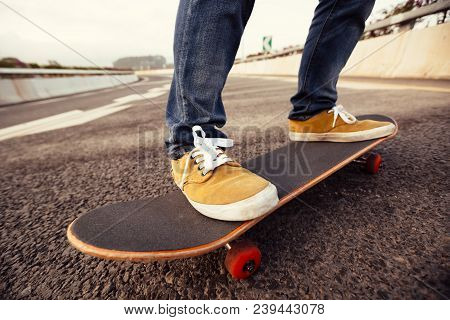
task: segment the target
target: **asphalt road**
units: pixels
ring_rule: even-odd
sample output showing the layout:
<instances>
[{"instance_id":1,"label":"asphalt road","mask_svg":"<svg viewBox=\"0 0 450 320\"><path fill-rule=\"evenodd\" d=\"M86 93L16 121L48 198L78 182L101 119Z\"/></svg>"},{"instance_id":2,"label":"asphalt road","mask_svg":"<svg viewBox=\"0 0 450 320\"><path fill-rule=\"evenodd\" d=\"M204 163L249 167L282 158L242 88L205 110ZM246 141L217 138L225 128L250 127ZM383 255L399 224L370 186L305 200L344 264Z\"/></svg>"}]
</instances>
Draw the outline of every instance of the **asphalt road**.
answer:
<instances>
[{"instance_id":1,"label":"asphalt road","mask_svg":"<svg viewBox=\"0 0 450 320\"><path fill-rule=\"evenodd\" d=\"M250 230L246 236L259 244L263 254L263 266L250 280L234 281L227 273L223 265L225 250L218 250L204 256L182 260L141 264L110 262L83 255L70 247L65 236L66 228L73 219L94 208L112 202L157 197L177 188L171 179L163 147L165 94L152 98L152 102L129 98L130 107L76 126L65 118L62 129L46 131L47 122L42 125L43 132L0 140L0 298L5 299L238 299L342 299L441 299L450 296L449 225L449 115L450 97L448 82L437 86L417 82L410 90L407 83L367 84L362 81L340 89L340 102L355 114L382 113L397 118L400 128L397 138L378 147L385 164L378 175L370 176L353 163L314 187ZM223 95L229 118L226 131L237 142L229 154L240 162L286 143L286 115L289 109L289 98L297 86L289 79L231 77ZM144 93L169 83L170 79L163 77L151 77L128 88L120 88L0 109L0 129L74 110L89 111L112 103L121 97Z\"/></svg>"}]
</instances>

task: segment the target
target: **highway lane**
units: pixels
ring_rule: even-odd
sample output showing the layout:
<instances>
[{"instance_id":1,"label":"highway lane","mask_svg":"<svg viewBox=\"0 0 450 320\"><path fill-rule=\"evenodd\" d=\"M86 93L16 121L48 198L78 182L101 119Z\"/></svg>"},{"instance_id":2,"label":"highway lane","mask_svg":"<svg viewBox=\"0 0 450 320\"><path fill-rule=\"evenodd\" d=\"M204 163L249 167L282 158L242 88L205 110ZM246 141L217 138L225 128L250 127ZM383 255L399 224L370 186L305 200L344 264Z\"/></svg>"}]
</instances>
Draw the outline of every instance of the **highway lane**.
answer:
<instances>
[{"instance_id":1,"label":"highway lane","mask_svg":"<svg viewBox=\"0 0 450 320\"><path fill-rule=\"evenodd\" d=\"M119 98L137 94L145 94L149 89L161 87L170 83L170 78L162 76L156 77L155 76L151 79L145 78L138 82L122 86L73 95L38 101L19 104L10 106L0 107L0 129L14 125L47 117L78 109L81 110L89 110L110 103Z\"/></svg>"},{"instance_id":2,"label":"highway lane","mask_svg":"<svg viewBox=\"0 0 450 320\"><path fill-rule=\"evenodd\" d=\"M355 113L385 113L397 119L400 126L399 137L378 147L384 158L384 166L378 175L370 176L362 172L355 162L305 193L251 230L247 236L260 244L264 258L262 268L251 280L233 281L223 267L224 250L218 250L204 256L178 261L137 264L104 261L81 254L70 247L65 237L65 228L77 216L107 203L159 196L176 189L171 179L163 145L165 108L167 93L148 100L133 100L130 107L79 125L12 138L0 141L0 213L0 298L52 299L63 298L149 299L200 298L209 299L232 298L315 298L412 298L439 299L449 296L448 213L448 189L449 93L444 90L420 89L420 82L410 91L398 81L395 88L384 83L382 87L362 85L340 88L339 102ZM223 95L229 121L225 130L236 144L230 151L230 156L242 161L286 143L286 116L289 109L289 99L297 85L290 79L243 77L230 77ZM134 94L125 88L0 109L1 129L10 126L74 110L88 111L113 103L114 99ZM168 78L150 77L146 81L132 86L142 93L170 82Z\"/></svg>"}]
</instances>

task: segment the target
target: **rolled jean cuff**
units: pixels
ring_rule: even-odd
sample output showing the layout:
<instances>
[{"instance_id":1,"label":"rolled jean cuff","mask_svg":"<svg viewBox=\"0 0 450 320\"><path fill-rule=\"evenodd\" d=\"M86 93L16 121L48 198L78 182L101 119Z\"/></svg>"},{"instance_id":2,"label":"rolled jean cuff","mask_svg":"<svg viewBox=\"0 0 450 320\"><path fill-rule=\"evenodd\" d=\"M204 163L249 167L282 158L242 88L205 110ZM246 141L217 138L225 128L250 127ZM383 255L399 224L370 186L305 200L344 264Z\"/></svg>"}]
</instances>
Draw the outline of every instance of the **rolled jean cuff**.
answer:
<instances>
[{"instance_id":1,"label":"rolled jean cuff","mask_svg":"<svg viewBox=\"0 0 450 320\"><path fill-rule=\"evenodd\" d=\"M171 160L177 160L187 153L189 153L195 147L191 145L187 145L185 146L172 146L167 149L168 155Z\"/></svg>"}]
</instances>

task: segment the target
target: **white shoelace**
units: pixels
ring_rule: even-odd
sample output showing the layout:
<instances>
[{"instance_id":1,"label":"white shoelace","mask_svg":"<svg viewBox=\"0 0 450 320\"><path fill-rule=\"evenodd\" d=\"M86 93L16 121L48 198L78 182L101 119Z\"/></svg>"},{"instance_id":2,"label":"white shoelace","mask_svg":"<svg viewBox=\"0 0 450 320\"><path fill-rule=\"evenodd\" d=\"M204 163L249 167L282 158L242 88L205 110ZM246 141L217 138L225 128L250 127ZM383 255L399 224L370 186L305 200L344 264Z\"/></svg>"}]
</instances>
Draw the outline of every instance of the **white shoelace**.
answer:
<instances>
[{"instance_id":1,"label":"white shoelace","mask_svg":"<svg viewBox=\"0 0 450 320\"><path fill-rule=\"evenodd\" d=\"M183 174L179 186L183 190L184 183L188 172L189 163L191 159L195 159L195 163L198 164L198 169L202 171L202 175L204 175L227 162L233 161L219 147L228 148L233 146L233 140L222 138L206 138L206 134L200 126L196 125L192 129L194 140L194 144L195 148L190 152L184 168ZM200 131L200 135L196 134Z\"/></svg>"},{"instance_id":2,"label":"white shoelace","mask_svg":"<svg viewBox=\"0 0 450 320\"><path fill-rule=\"evenodd\" d=\"M339 116L345 123L349 124L353 124L357 121L356 117L351 114L347 111L345 110L343 105L336 105L338 106L334 106L330 111L329 109L328 113L334 112L334 119L332 127L334 128L338 117Z\"/></svg>"}]
</instances>

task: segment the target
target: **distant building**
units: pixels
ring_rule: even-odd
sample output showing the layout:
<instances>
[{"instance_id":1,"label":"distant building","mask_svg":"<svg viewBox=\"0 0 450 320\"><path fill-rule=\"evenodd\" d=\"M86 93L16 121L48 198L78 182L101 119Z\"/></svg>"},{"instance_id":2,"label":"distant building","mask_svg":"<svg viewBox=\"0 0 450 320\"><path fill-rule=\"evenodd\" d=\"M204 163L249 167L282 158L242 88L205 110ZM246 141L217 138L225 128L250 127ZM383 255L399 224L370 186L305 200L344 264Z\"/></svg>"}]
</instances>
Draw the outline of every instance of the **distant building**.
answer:
<instances>
[{"instance_id":1,"label":"distant building","mask_svg":"<svg viewBox=\"0 0 450 320\"><path fill-rule=\"evenodd\" d=\"M153 56L149 55L150 56L132 57L127 57L121 58L112 63L115 68L130 68L134 70L162 69L167 67L165 57L158 55Z\"/></svg>"}]
</instances>

